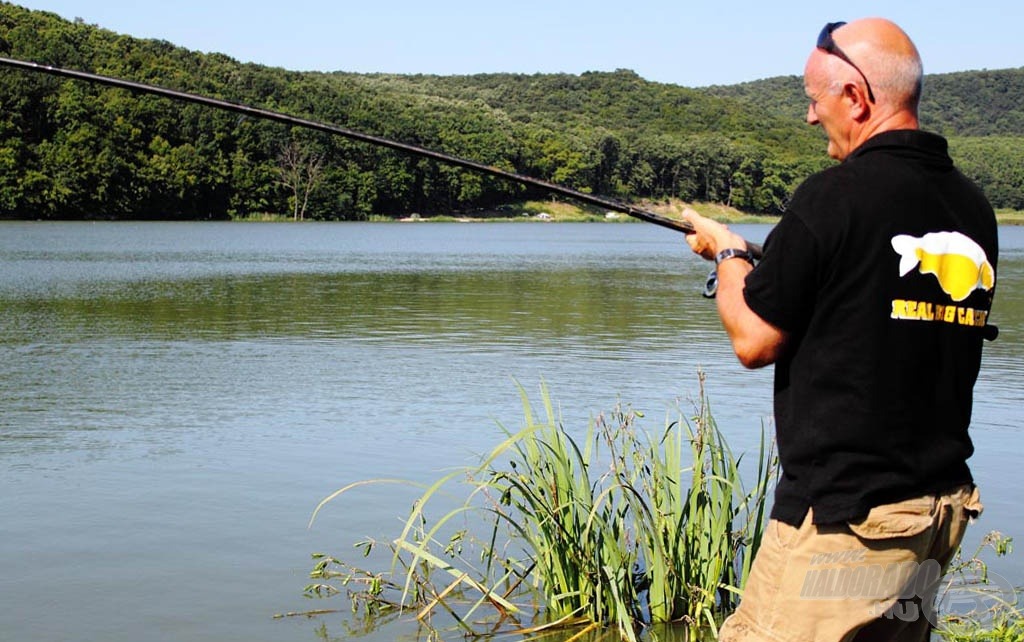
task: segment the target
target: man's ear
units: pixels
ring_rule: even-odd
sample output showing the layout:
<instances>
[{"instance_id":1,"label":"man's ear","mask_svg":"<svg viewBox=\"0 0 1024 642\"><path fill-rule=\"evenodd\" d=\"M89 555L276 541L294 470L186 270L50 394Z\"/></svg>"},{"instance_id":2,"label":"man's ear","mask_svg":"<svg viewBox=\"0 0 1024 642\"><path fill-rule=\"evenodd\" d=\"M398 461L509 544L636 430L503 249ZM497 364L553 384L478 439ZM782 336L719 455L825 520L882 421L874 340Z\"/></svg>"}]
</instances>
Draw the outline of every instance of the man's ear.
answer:
<instances>
[{"instance_id":1,"label":"man's ear","mask_svg":"<svg viewBox=\"0 0 1024 642\"><path fill-rule=\"evenodd\" d=\"M843 94L844 102L848 107L850 115L854 120L861 121L865 120L870 114L870 110L866 94L859 86L852 82L844 83L843 90Z\"/></svg>"}]
</instances>

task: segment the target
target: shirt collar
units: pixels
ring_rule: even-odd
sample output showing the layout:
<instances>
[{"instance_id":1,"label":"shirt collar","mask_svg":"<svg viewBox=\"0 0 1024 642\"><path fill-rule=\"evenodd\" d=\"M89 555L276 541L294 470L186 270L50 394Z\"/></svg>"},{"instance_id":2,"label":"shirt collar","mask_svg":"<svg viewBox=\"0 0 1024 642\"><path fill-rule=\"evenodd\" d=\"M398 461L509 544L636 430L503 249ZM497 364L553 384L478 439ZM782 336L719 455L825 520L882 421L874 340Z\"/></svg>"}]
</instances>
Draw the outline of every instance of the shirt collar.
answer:
<instances>
[{"instance_id":1,"label":"shirt collar","mask_svg":"<svg viewBox=\"0 0 1024 642\"><path fill-rule=\"evenodd\" d=\"M877 134L866 141L849 155L848 159L856 158L872 151L887 148L909 148L920 153L931 155L939 155L948 159L948 145L946 139L936 134L919 130L890 130Z\"/></svg>"}]
</instances>

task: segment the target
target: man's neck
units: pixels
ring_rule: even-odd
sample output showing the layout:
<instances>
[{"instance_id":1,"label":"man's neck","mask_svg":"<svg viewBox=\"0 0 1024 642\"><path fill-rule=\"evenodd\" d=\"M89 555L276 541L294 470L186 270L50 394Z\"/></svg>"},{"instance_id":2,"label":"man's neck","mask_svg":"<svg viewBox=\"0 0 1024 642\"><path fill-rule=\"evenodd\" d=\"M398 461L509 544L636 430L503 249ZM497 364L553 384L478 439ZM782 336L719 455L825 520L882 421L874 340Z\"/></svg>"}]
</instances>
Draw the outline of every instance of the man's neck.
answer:
<instances>
[{"instance_id":1,"label":"man's neck","mask_svg":"<svg viewBox=\"0 0 1024 642\"><path fill-rule=\"evenodd\" d=\"M916 114L905 109L885 116L869 120L857 131L855 149L871 138L877 135L888 131L903 130L916 130L920 128L919 121Z\"/></svg>"}]
</instances>

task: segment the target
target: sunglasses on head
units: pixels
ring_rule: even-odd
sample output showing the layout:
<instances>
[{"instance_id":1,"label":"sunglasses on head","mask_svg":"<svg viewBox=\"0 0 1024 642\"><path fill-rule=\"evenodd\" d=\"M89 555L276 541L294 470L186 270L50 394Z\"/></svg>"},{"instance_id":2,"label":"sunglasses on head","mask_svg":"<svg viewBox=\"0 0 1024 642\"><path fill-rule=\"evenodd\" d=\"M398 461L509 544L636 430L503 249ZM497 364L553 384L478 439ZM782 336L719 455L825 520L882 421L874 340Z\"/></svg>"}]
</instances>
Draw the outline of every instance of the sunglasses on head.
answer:
<instances>
[{"instance_id":1,"label":"sunglasses on head","mask_svg":"<svg viewBox=\"0 0 1024 642\"><path fill-rule=\"evenodd\" d=\"M864 81L867 88L868 96L870 102L874 104L875 100L869 81L863 72L839 47L835 42L832 35L835 30L847 23L845 22L835 22L827 23L821 31L817 40L817 48L829 54L839 58L854 68L861 76Z\"/></svg>"}]
</instances>

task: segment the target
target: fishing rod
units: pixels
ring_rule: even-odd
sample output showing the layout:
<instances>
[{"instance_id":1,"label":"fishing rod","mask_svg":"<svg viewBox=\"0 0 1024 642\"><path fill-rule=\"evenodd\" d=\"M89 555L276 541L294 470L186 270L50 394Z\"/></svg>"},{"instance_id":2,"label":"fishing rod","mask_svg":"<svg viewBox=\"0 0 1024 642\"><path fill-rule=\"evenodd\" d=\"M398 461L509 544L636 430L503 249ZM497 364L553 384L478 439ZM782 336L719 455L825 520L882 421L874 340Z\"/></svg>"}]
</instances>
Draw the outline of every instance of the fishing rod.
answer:
<instances>
[{"instance_id":1,"label":"fishing rod","mask_svg":"<svg viewBox=\"0 0 1024 642\"><path fill-rule=\"evenodd\" d=\"M537 188L587 204L626 214L635 218L683 233L691 233L695 230L689 222L671 219L617 200L585 193L555 183L505 170L422 147L404 143L338 126L243 104L133 81L4 57L0 57L0 64L8 67L91 82L182 101L194 103L264 119L324 132L367 143L433 159L445 163ZM748 249L755 258L761 258L761 247L755 244L748 244ZM707 294L713 284L713 274L708 280Z\"/></svg>"},{"instance_id":2,"label":"fishing rod","mask_svg":"<svg viewBox=\"0 0 1024 642\"><path fill-rule=\"evenodd\" d=\"M539 188L586 203L629 215L636 218L685 233L694 232L693 227L688 222L670 219L616 200L588 194L553 183L425 148L400 142L334 125L233 102L132 81L14 59L0 57L0 64L10 67L77 79L204 105L247 115L338 135L351 139L434 159L442 162Z\"/></svg>"}]
</instances>

